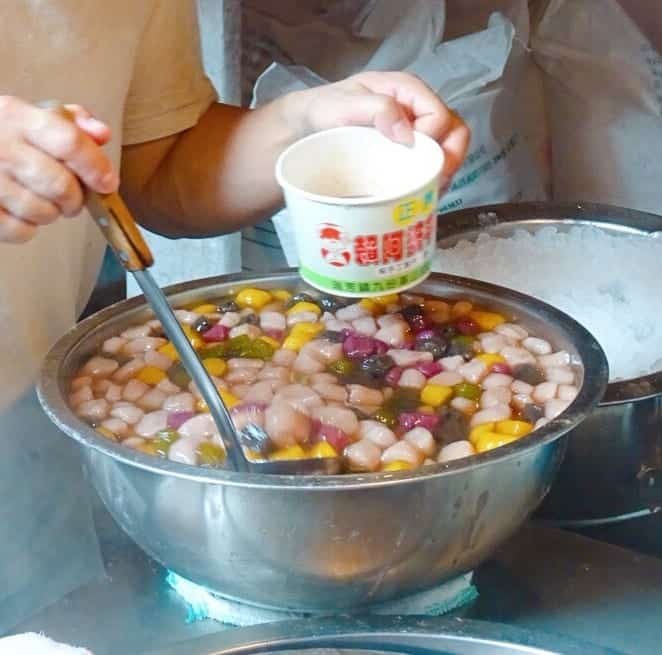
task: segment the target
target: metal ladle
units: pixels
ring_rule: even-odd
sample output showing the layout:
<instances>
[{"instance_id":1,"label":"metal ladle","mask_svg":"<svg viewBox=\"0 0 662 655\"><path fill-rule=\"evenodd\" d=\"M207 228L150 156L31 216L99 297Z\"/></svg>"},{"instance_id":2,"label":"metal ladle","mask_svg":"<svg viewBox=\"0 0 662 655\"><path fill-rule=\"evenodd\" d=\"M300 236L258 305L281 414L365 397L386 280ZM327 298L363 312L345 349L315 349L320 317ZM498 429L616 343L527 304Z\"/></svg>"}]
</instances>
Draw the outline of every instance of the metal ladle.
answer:
<instances>
[{"instance_id":1,"label":"metal ladle","mask_svg":"<svg viewBox=\"0 0 662 655\"><path fill-rule=\"evenodd\" d=\"M227 462L234 471L288 475L295 474L336 474L340 472L342 461L341 457L311 458L292 460L274 460L254 461L247 458L242 447L242 438L249 447L261 452L269 442L269 436L258 426L249 424L242 432L238 431L214 383L180 325L165 295L148 270L154 263L153 256L128 208L117 193L99 194L85 188L85 202L87 209L125 270L132 274L142 290L147 302L160 322L165 333L176 349L183 365L200 392L218 429L226 451ZM68 120L74 121L73 115L58 102L41 103L42 107L55 111Z\"/></svg>"}]
</instances>

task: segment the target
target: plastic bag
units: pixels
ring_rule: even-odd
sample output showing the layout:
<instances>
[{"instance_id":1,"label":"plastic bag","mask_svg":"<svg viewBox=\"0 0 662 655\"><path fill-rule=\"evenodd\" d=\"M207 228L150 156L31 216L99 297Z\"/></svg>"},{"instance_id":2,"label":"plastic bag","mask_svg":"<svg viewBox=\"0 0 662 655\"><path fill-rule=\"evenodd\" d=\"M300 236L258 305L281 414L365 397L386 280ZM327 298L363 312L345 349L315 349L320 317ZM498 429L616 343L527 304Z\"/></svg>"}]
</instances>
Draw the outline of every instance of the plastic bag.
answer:
<instances>
[{"instance_id":1,"label":"plastic bag","mask_svg":"<svg viewBox=\"0 0 662 655\"><path fill-rule=\"evenodd\" d=\"M218 237L201 239L167 239L143 229L143 234L155 258L155 263L151 271L158 284L164 286L196 279L233 273L241 270L240 241L240 232ZM127 275L127 298L142 294L132 275Z\"/></svg>"},{"instance_id":2,"label":"plastic bag","mask_svg":"<svg viewBox=\"0 0 662 655\"><path fill-rule=\"evenodd\" d=\"M259 16L260 31L278 51L280 61L294 61L297 65L272 64L256 81L252 106L259 106L287 92L308 88L363 70L407 70L420 76L453 108L460 113L472 129L472 143L467 159L441 203L441 212L490 202L546 199L549 185L548 140L540 76L528 52L529 20L526 0L514 0L498 3L508 10L508 15L494 12L479 31L447 41L442 40L448 17L445 2L420 1L409 3L368 2L348 32L334 26L327 28L318 21L305 25L283 25L267 14ZM297 263L287 212L283 209L273 219L290 266ZM320 47L323 42L334 43L332 48ZM462 27L454 25L455 33Z\"/></svg>"},{"instance_id":3,"label":"plastic bag","mask_svg":"<svg viewBox=\"0 0 662 655\"><path fill-rule=\"evenodd\" d=\"M545 72L546 101L549 107L550 130L553 135L553 160L554 198L558 200L585 200L618 205L645 211L659 212L662 205L662 86L662 58L615 0L550 0L532 39L533 56Z\"/></svg>"},{"instance_id":4,"label":"plastic bag","mask_svg":"<svg viewBox=\"0 0 662 655\"><path fill-rule=\"evenodd\" d=\"M35 392L31 390L1 416L0 445L0 635L77 588L105 574L93 523L90 499L92 492L81 472L80 458L77 445L57 429L40 409Z\"/></svg>"}]
</instances>

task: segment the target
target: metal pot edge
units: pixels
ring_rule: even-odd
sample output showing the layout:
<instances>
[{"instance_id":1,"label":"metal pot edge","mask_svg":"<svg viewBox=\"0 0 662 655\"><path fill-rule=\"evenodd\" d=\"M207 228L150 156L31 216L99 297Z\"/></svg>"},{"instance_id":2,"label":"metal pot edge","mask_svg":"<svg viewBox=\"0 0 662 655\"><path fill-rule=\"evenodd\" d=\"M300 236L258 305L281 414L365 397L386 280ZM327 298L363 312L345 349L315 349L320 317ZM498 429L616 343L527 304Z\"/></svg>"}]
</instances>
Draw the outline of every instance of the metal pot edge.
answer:
<instances>
[{"instance_id":1,"label":"metal pot edge","mask_svg":"<svg viewBox=\"0 0 662 655\"><path fill-rule=\"evenodd\" d=\"M312 490L364 488L416 482L438 476L454 475L467 470L467 464L460 461L436 465L410 472L320 477L274 476L246 475L224 470L207 470L155 458L111 443L77 418L67 405L60 378L60 367L73 350L98 328L132 310L147 309L142 296L115 303L77 324L57 342L44 360L36 391L44 410L52 421L66 434L81 443L129 465L159 474L165 474L206 483L242 486L307 488ZM541 301L535 300L536 309L547 318L564 322L566 335L581 352L585 381L579 395L565 413L523 440L475 456L470 468L489 466L493 461L515 458L529 450L536 449L563 436L583 421L604 395L608 379L606 355L590 333L572 318ZM265 275L234 275L200 279L167 287L166 294L171 296L203 289L213 285L240 285L263 282L272 285L302 284L294 268ZM515 302L531 302L529 297L512 290L473 280L433 273L423 285L435 280L444 280L474 291L503 297Z\"/></svg>"}]
</instances>

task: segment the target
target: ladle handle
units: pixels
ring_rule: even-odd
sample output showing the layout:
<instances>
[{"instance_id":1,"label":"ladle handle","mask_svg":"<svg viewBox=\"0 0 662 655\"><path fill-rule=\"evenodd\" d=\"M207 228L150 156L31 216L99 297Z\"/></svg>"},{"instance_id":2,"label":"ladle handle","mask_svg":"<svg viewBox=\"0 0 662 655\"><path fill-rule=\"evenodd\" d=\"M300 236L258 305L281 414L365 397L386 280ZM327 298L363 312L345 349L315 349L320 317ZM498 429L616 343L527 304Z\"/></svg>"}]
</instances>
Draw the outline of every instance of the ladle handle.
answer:
<instances>
[{"instance_id":1,"label":"ladle handle","mask_svg":"<svg viewBox=\"0 0 662 655\"><path fill-rule=\"evenodd\" d=\"M154 262L153 256L149 248L124 202L117 193L100 194L87 190L86 206L93 219L102 231L107 242L115 253L124 268L129 272L142 271L152 266Z\"/></svg>"},{"instance_id":2,"label":"ladle handle","mask_svg":"<svg viewBox=\"0 0 662 655\"><path fill-rule=\"evenodd\" d=\"M99 194L86 189L86 205L92 217L102 231L106 239L126 270L132 273L141 288L148 303L161 323L164 331L174 345L181 358L183 365L196 383L217 427L231 466L235 471L247 471L250 465L244 454L232 417L219 394L214 383L182 329L165 295L147 269L153 264L153 256L130 212L118 194ZM73 114L57 102L40 103L43 108L56 112L67 120L74 121Z\"/></svg>"},{"instance_id":3,"label":"ladle handle","mask_svg":"<svg viewBox=\"0 0 662 655\"><path fill-rule=\"evenodd\" d=\"M100 194L85 188L85 204L91 216L102 232L107 242L115 253L124 268L129 272L140 271L151 267L154 261L153 256L130 212L122 199L117 193ZM73 123L76 117L63 105L55 101L40 102L41 107L52 111Z\"/></svg>"}]
</instances>

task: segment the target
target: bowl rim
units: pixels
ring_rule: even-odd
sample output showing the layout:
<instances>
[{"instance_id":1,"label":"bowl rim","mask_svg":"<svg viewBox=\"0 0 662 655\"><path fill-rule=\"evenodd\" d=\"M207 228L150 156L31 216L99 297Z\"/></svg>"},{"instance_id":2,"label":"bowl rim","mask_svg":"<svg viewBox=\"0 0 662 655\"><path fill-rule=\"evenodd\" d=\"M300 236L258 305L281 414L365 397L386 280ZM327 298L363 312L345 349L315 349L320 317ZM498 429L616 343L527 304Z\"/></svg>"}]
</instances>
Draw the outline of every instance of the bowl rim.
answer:
<instances>
[{"instance_id":1,"label":"bowl rim","mask_svg":"<svg viewBox=\"0 0 662 655\"><path fill-rule=\"evenodd\" d=\"M360 133L374 135L380 138L387 139L381 132L374 127L357 125L335 127L313 133L288 146L280 155L277 160L274 168L276 180L283 191L318 204L361 208L379 206L407 198L420 192L436 180L441 174L445 161L445 153L439 144L429 136L419 131L414 131L415 145L430 149L438 158L433 167L427 175L421 178L422 181L404 191L392 192L356 198L351 198L321 194L308 191L289 181L284 172L287 160L293 152L311 142L322 140L333 134L355 134Z\"/></svg>"},{"instance_id":2,"label":"bowl rim","mask_svg":"<svg viewBox=\"0 0 662 655\"><path fill-rule=\"evenodd\" d=\"M522 456L560 438L585 419L604 395L608 377L608 366L606 356L597 341L582 325L550 305L512 290L461 277L432 273L421 287L436 280L470 296L472 292L494 296L527 308L527 312L548 323L563 325L562 330L577 350L584 368L584 380L578 395L566 411L526 438L487 452L447 463L431 465L410 471L322 476L267 475L206 468L174 462L144 454L106 439L77 417L68 405L60 377L60 368L71 352L104 323L129 311L146 310L147 306L142 295L116 303L88 317L69 330L52 348L44 360L37 385L37 395L46 414L57 427L80 444L121 463L153 473L186 479L200 483L246 487L328 490L371 489L459 474ZM280 282L282 286L302 283L295 269L283 269L267 274L241 274L203 278L166 287L164 291L168 297L213 286L225 286Z\"/></svg>"},{"instance_id":3,"label":"bowl rim","mask_svg":"<svg viewBox=\"0 0 662 655\"><path fill-rule=\"evenodd\" d=\"M421 616L382 616L365 614L358 617L346 615L330 617L287 620L227 630L172 644L149 652L143 655L264 655L282 651L291 652L299 650L303 653L326 649L342 649L383 653L392 652L433 653L466 651L467 644L475 645L481 653L516 647L516 652L546 655L561 653L568 655L625 655L617 651L570 637L503 623L474 619Z\"/></svg>"},{"instance_id":4,"label":"bowl rim","mask_svg":"<svg viewBox=\"0 0 662 655\"><path fill-rule=\"evenodd\" d=\"M523 229L525 223L545 225L561 224L566 225L585 224L598 228L621 226L622 233L640 235L662 232L662 216L655 214L617 206L590 202L533 202L503 203L479 206L438 215L437 246L449 247L466 237L464 235L505 223L521 223ZM606 393L598 406L607 406L650 399L662 395L662 370L633 378L615 380L608 383Z\"/></svg>"}]
</instances>

